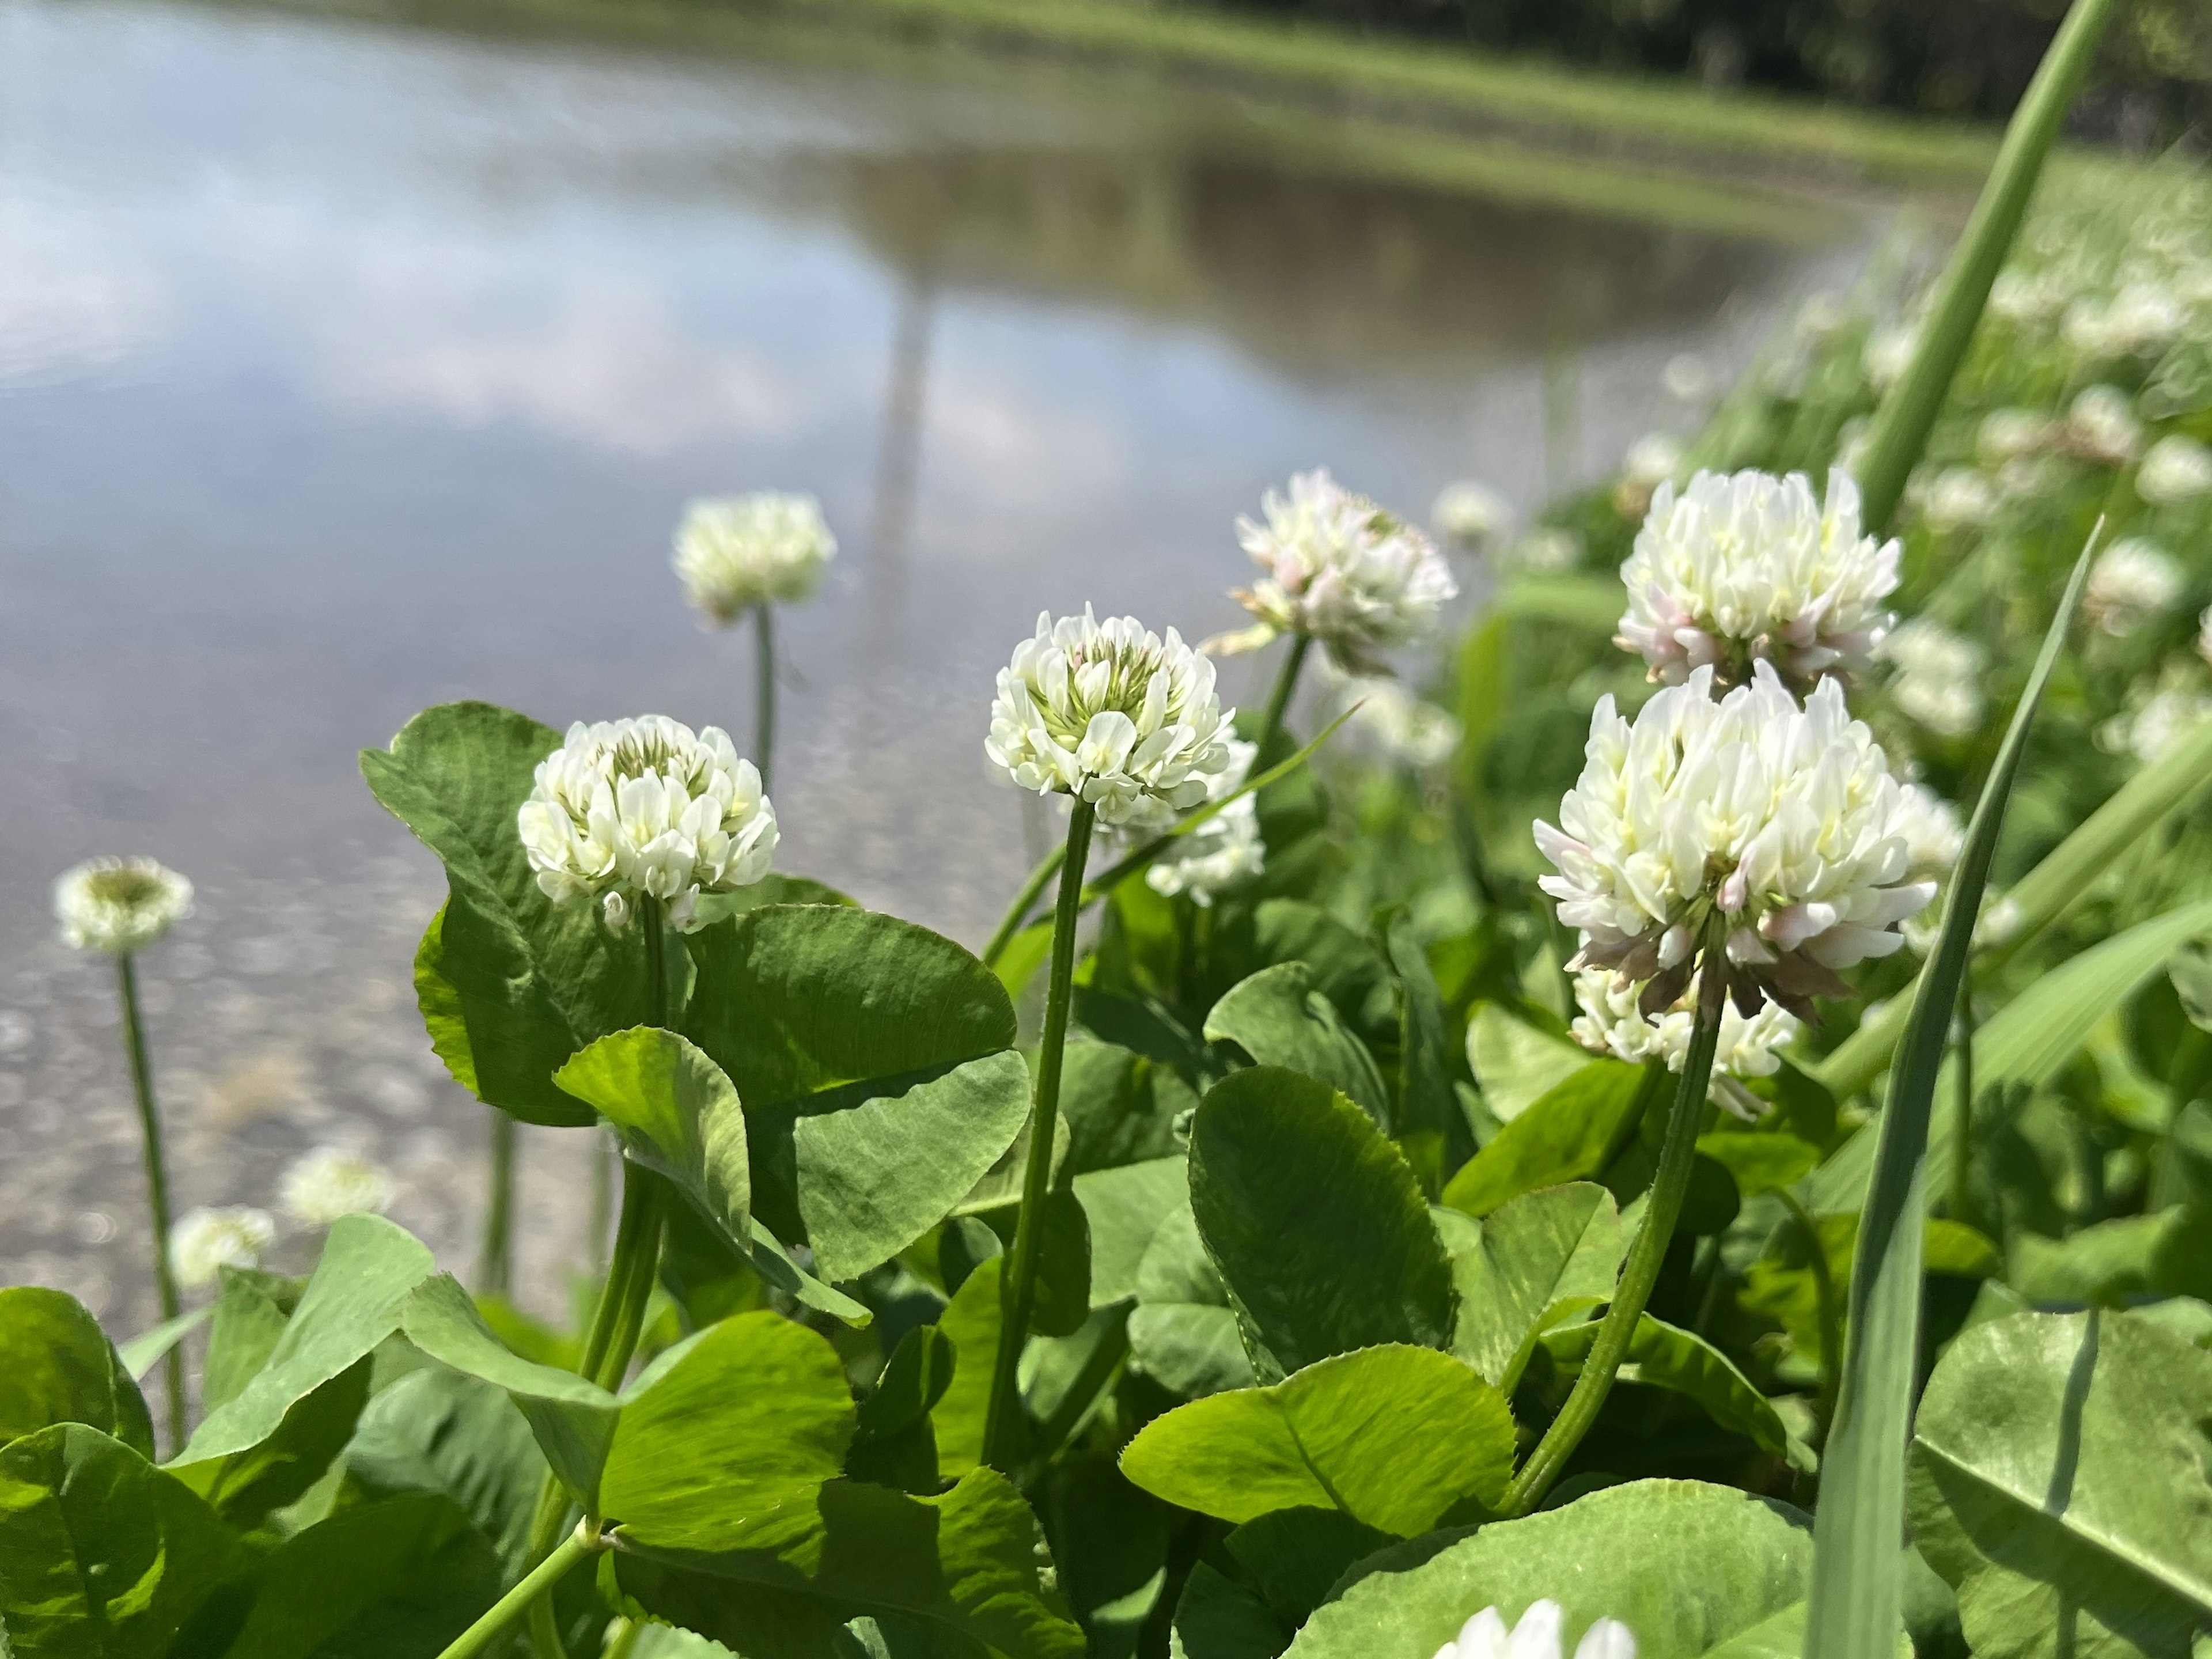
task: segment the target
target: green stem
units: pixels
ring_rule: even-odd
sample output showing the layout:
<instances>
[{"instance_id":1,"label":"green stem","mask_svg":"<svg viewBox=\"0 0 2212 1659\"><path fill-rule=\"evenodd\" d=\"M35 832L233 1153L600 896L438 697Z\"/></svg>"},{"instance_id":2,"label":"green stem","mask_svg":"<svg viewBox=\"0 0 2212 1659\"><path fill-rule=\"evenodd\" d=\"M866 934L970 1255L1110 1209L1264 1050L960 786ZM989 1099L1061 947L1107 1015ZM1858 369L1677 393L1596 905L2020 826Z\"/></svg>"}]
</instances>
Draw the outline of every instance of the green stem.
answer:
<instances>
[{"instance_id":1,"label":"green stem","mask_svg":"<svg viewBox=\"0 0 2212 1659\"><path fill-rule=\"evenodd\" d=\"M1970 988L1962 977L1960 991L1954 1045L1956 1123L1954 1132L1948 1211L1951 1220L1968 1224L1971 1205L1971 1159L1974 1097L1973 1028Z\"/></svg>"},{"instance_id":2,"label":"green stem","mask_svg":"<svg viewBox=\"0 0 2212 1659\"><path fill-rule=\"evenodd\" d=\"M550 1603L551 1588L586 1557L600 1552L596 1540L587 1541L580 1532L573 1533L445 1650L440 1659L475 1659L479 1656L501 1651L502 1639L517 1619Z\"/></svg>"},{"instance_id":3,"label":"green stem","mask_svg":"<svg viewBox=\"0 0 2212 1659\"><path fill-rule=\"evenodd\" d=\"M1022 1200L1007 1279L1001 1285L1003 1321L987 1411L984 1437L985 1461L1002 1472L1011 1472L1017 1456L1016 1427L1020 1413L1018 1383L1018 1362L1033 1314L1044 1208L1048 1193L1084 873L1096 809L1079 798L1073 803L1058 890L1046 1010Z\"/></svg>"},{"instance_id":4,"label":"green stem","mask_svg":"<svg viewBox=\"0 0 2212 1659\"><path fill-rule=\"evenodd\" d=\"M1288 710L1304 659L1312 644L1312 636L1301 633L1293 635L1269 696L1256 738L1258 763L1262 763Z\"/></svg>"},{"instance_id":5,"label":"green stem","mask_svg":"<svg viewBox=\"0 0 2212 1659\"><path fill-rule=\"evenodd\" d=\"M1506 1519L1525 1516L1540 1501L1581 1440L1593 1425L1626 1354L1670 1243L1690 1180L1726 995L1725 919L1717 910L1707 927L1701 957L1696 1020L1642 1224L1603 1321L1565 1405L1507 1491L1499 1513Z\"/></svg>"},{"instance_id":6,"label":"green stem","mask_svg":"<svg viewBox=\"0 0 2212 1659\"><path fill-rule=\"evenodd\" d=\"M757 716L754 759L764 793L769 788L774 732L775 694L772 605L764 600L753 608L756 630Z\"/></svg>"},{"instance_id":7,"label":"green stem","mask_svg":"<svg viewBox=\"0 0 2212 1659\"><path fill-rule=\"evenodd\" d=\"M1024 926L1039 896L1060 868L1066 853L1064 846L1055 849L1032 869L983 951L981 958L986 966L994 968L1012 938Z\"/></svg>"},{"instance_id":8,"label":"green stem","mask_svg":"<svg viewBox=\"0 0 2212 1659\"><path fill-rule=\"evenodd\" d=\"M1843 1336L1841 1311L1826 1252L1817 1220L1788 1188L1776 1188L1776 1194L1790 1212L1806 1240L1815 1291L1817 1316L1821 1334L1821 1351L1816 1419L1823 1431L1832 1419L1840 1383Z\"/></svg>"},{"instance_id":9,"label":"green stem","mask_svg":"<svg viewBox=\"0 0 2212 1659\"><path fill-rule=\"evenodd\" d=\"M481 1293L506 1296L511 1290L516 1121L503 1111L495 1111L492 1115L487 1212L476 1279Z\"/></svg>"},{"instance_id":10,"label":"green stem","mask_svg":"<svg viewBox=\"0 0 2212 1659\"><path fill-rule=\"evenodd\" d=\"M126 951L116 958L126 1044L142 1131L142 1143L154 1240L153 1253L156 1284L164 1322L179 1317L180 1299L170 1258L171 1209L161 1127L153 1087L149 1054L143 1028L133 955ZM181 1450L185 1442L186 1407L181 1346L172 1346L163 1363L171 1452Z\"/></svg>"}]
</instances>

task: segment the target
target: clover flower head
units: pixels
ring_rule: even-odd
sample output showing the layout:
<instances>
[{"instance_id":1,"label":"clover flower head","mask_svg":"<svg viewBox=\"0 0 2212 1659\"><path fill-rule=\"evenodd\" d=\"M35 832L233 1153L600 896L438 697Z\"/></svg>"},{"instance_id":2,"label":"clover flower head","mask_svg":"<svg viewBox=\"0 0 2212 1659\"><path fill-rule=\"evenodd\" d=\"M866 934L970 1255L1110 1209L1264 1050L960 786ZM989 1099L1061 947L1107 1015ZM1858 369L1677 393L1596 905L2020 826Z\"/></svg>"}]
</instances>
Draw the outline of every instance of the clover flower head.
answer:
<instances>
[{"instance_id":1,"label":"clover flower head","mask_svg":"<svg viewBox=\"0 0 2212 1659\"><path fill-rule=\"evenodd\" d=\"M1216 897L1261 873L1267 852L1257 817L1256 794L1244 794L1191 832L1171 840L1166 851L1146 870L1146 884L1163 896L1187 895L1200 908L1210 908ZM1230 757L1227 765L1206 779L1206 802L1222 800L1243 787L1257 754L1257 744L1230 737L1224 743Z\"/></svg>"},{"instance_id":2,"label":"clover flower head","mask_svg":"<svg viewBox=\"0 0 2212 1659\"><path fill-rule=\"evenodd\" d=\"M2188 320L2184 307L2172 291L2152 283L2130 283L2107 301L2087 296L2075 300L2067 309L2063 332L2067 345L2084 359L2100 360L2140 355L2163 347L2180 333Z\"/></svg>"},{"instance_id":3,"label":"clover flower head","mask_svg":"<svg viewBox=\"0 0 2212 1659\"><path fill-rule=\"evenodd\" d=\"M1455 751L1462 732L1459 722L1449 712L1413 694L1399 680L1363 677L1346 681L1336 699L1338 708L1354 709L1345 732L1354 745L1420 771L1442 764Z\"/></svg>"},{"instance_id":4,"label":"clover flower head","mask_svg":"<svg viewBox=\"0 0 2212 1659\"><path fill-rule=\"evenodd\" d=\"M1900 379L1910 365L1919 343L1917 324L1892 323L1875 328L1869 337L1863 356L1863 366L1869 383L1878 390L1886 390Z\"/></svg>"},{"instance_id":5,"label":"clover flower head","mask_svg":"<svg viewBox=\"0 0 2212 1659\"><path fill-rule=\"evenodd\" d=\"M1976 527L1986 522L1996 508L1997 497L1988 478L1976 468L1952 466L1938 475L1927 491L1923 512L1929 526L1942 533Z\"/></svg>"},{"instance_id":6,"label":"clover flower head","mask_svg":"<svg viewBox=\"0 0 2212 1659\"><path fill-rule=\"evenodd\" d=\"M2128 755L2145 764L2154 763L2176 750L2207 718L2212 718L2212 697L2182 688L2171 686L2155 692L2136 710L2115 716L2100 727L2097 734L2100 744L2112 752Z\"/></svg>"},{"instance_id":7,"label":"clover flower head","mask_svg":"<svg viewBox=\"0 0 2212 1659\"><path fill-rule=\"evenodd\" d=\"M2066 307L2069 295L2066 283L2049 273L2031 273L2016 269L2008 269L2001 272L1993 283L1988 301L1988 311L2002 320L2017 326L2049 323Z\"/></svg>"},{"instance_id":8,"label":"clover flower head","mask_svg":"<svg viewBox=\"0 0 2212 1659\"><path fill-rule=\"evenodd\" d=\"M1268 492L1263 500L1266 524L1240 517L1237 525L1241 546L1266 574L1251 589L1232 593L1260 625L1220 641L1220 649L1253 649L1283 632L1310 635L1322 641L1332 658L1346 668L1380 672L1383 650L1415 642L1430 631L1458 588L1443 556L1422 532L1334 482L1325 469L1293 476L1286 493Z\"/></svg>"},{"instance_id":9,"label":"clover flower head","mask_svg":"<svg viewBox=\"0 0 2212 1659\"><path fill-rule=\"evenodd\" d=\"M2124 466L2134 459L2142 443L2141 428L2127 394L2114 386L2101 384L2085 388L2072 402L2062 428L2062 441L2066 448L2081 459L2111 466Z\"/></svg>"},{"instance_id":10,"label":"clover flower head","mask_svg":"<svg viewBox=\"0 0 2212 1659\"><path fill-rule=\"evenodd\" d=\"M1439 536L1448 543L1470 552L1482 549L1507 529L1514 518L1511 504L1498 489L1478 479L1461 479L1444 485L1431 507L1431 522Z\"/></svg>"},{"instance_id":11,"label":"clover flower head","mask_svg":"<svg viewBox=\"0 0 2212 1659\"><path fill-rule=\"evenodd\" d=\"M1209 781L1231 763L1232 713L1219 707L1212 662L1170 629L1164 639L1127 616L1099 623L1087 605L1081 617L1039 617L1035 635L1017 646L1010 666L999 673L985 754L1024 788L1075 795L1095 805L1104 825L1157 831L1208 798Z\"/></svg>"},{"instance_id":12,"label":"clover flower head","mask_svg":"<svg viewBox=\"0 0 2212 1659\"><path fill-rule=\"evenodd\" d=\"M1980 682L1986 656L1976 641L1923 617L1907 619L1884 638L1875 654L1893 665L1897 673L1891 685L1891 698L1902 713L1937 735L1955 738L1972 731L1982 718L1985 701Z\"/></svg>"},{"instance_id":13,"label":"clover flower head","mask_svg":"<svg viewBox=\"0 0 2212 1659\"><path fill-rule=\"evenodd\" d=\"M1534 574L1554 574L1576 568L1582 562L1583 549L1581 538L1573 532L1556 527L1540 528L1522 539L1513 550L1511 563L1520 570Z\"/></svg>"},{"instance_id":14,"label":"clover flower head","mask_svg":"<svg viewBox=\"0 0 2212 1659\"><path fill-rule=\"evenodd\" d=\"M213 1284L222 1267L251 1268L257 1267L276 1237L275 1223L266 1212L249 1206L195 1207L179 1218L171 1230L168 1246L172 1267L179 1282L190 1288Z\"/></svg>"},{"instance_id":15,"label":"clover flower head","mask_svg":"<svg viewBox=\"0 0 2212 1659\"><path fill-rule=\"evenodd\" d=\"M1698 977L1694 973L1680 998L1652 1018L1643 1014L1638 1005L1644 986L1606 968L1583 968L1575 976L1574 993L1582 1013L1571 1024L1571 1035L1584 1048L1634 1063L1660 1057L1672 1073L1682 1072L1694 1030ZM1779 1070L1779 1052L1793 1041L1802 1028L1799 1021L1780 1006L1769 1001L1747 1018L1732 1004L1724 1005L1711 1075L1769 1076Z\"/></svg>"},{"instance_id":16,"label":"clover flower head","mask_svg":"<svg viewBox=\"0 0 2212 1659\"><path fill-rule=\"evenodd\" d=\"M194 887L186 878L149 858L98 858L73 867L56 880L52 896L62 940L74 948L119 956L137 951L161 939L174 922L191 914Z\"/></svg>"},{"instance_id":17,"label":"clover flower head","mask_svg":"<svg viewBox=\"0 0 2212 1659\"><path fill-rule=\"evenodd\" d=\"M2145 501L2155 505L2176 504L2212 490L2212 448L2183 434L2172 434L2155 441L2145 454L2136 479L2136 494Z\"/></svg>"},{"instance_id":18,"label":"clover flower head","mask_svg":"<svg viewBox=\"0 0 2212 1659\"><path fill-rule=\"evenodd\" d=\"M1984 417L1977 432L1976 447L1978 458L1987 466L1999 467L2007 462L2036 455L2049 447L2057 435L2055 425L2048 417L2025 409L2008 408L1994 410Z\"/></svg>"},{"instance_id":19,"label":"clover flower head","mask_svg":"<svg viewBox=\"0 0 2212 1659\"><path fill-rule=\"evenodd\" d=\"M292 1162L280 1175L277 1185L279 1206L295 1220L309 1226L328 1226L343 1216L357 1213L383 1214L396 1196L396 1185L390 1173L374 1159L335 1146L313 1149Z\"/></svg>"},{"instance_id":20,"label":"clover flower head","mask_svg":"<svg viewBox=\"0 0 2212 1659\"><path fill-rule=\"evenodd\" d=\"M2131 537L2118 541L2100 556L2090 574L2083 592L2082 608L2104 632L2117 636L2127 635L2173 601L2183 587L2183 573L2175 562L2157 545L2143 538Z\"/></svg>"},{"instance_id":21,"label":"clover flower head","mask_svg":"<svg viewBox=\"0 0 2212 1659\"><path fill-rule=\"evenodd\" d=\"M753 763L738 757L726 732L710 726L698 732L665 716L649 715L570 727L562 744L536 768L534 788L518 812L517 828L541 890L558 903L597 897L610 929L625 927L632 903L642 895L662 900L678 927L689 927L699 893L731 891L767 875L779 837L775 815Z\"/></svg>"},{"instance_id":22,"label":"clover flower head","mask_svg":"<svg viewBox=\"0 0 2212 1659\"><path fill-rule=\"evenodd\" d=\"M1880 604L1898 586L1899 544L1861 535L1858 489L1848 473L1832 469L1825 501L1817 501L1804 474L1698 472L1681 494L1662 483L1620 574L1630 598L1615 643L1643 655L1654 679L1679 684L1694 670L1709 665L1729 682L1741 682L1752 659L1769 659L1793 684L1864 668L1893 618Z\"/></svg>"},{"instance_id":23,"label":"clover flower head","mask_svg":"<svg viewBox=\"0 0 2212 1659\"><path fill-rule=\"evenodd\" d=\"M802 599L812 592L837 547L817 501L810 495L765 491L736 496L696 500L689 504L674 537L672 564L684 587L687 600L711 626L726 626L756 605Z\"/></svg>"},{"instance_id":24,"label":"clover flower head","mask_svg":"<svg viewBox=\"0 0 2212 1659\"><path fill-rule=\"evenodd\" d=\"M1582 775L1561 801L1559 825L1535 824L1537 848L1557 870L1539 881L1582 943L1571 966L1603 965L1644 986L1638 1006L1656 1016L1682 995L1706 924L1717 914L1723 921L1731 993L1747 1016L1765 996L1806 1018L1814 995L1843 994L1848 988L1833 971L1894 952L1904 943L1896 926L1934 897L1937 872L1915 865L1918 811L1864 724L1850 718L1838 683L1823 679L1802 708L1764 659L1748 681L1716 701L1711 667L1656 693L1631 721L1605 696L1595 710Z\"/></svg>"},{"instance_id":25,"label":"clover flower head","mask_svg":"<svg viewBox=\"0 0 2212 1659\"><path fill-rule=\"evenodd\" d=\"M1613 494L1613 504L1624 519L1638 519L1649 510L1656 489L1674 477L1681 465L1683 452L1680 441L1669 433L1653 431L1632 442L1625 453Z\"/></svg>"},{"instance_id":26,"label":"clover flower head","mask_svg":"<svg viewBox=\"0 0 2212 1659\"><path fill-rule=\"evenodd\" d=\"M1553 1601L1543 1599L1531 1602L1517 1622L1509 1628L1498 1607L1489 1607L1468 1620L1455 1638L1440 1648L1434 1659L1562 1659L1563 1609ZM1589 1626L1574 1650L1573 1659L1636 1659L1637 1646L1632 1632L1620 1621L1601 1617Z\"/></svg>"}]
</instances>

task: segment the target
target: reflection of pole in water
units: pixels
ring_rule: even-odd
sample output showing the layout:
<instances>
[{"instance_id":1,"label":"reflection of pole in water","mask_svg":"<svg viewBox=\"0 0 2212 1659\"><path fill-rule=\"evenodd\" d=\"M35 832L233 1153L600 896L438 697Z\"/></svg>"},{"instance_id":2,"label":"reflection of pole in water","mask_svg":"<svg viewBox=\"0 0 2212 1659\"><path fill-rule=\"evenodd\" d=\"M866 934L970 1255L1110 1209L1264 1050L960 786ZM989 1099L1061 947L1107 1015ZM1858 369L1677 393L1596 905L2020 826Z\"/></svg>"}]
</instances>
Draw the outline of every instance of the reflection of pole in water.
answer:
<instances>
[{"instance_id":1,"label":"reflection of pole in water","mask_svg":"<svg viewBox=\"0 0 2212 1659\"><path fill-rule=\"evenodd\" d=\"M881 443L878 453L869 528L867 581L870 658L879 659L896 641L906 611L908 547L913 530L926 400L929 349L936 300L935 284L925 268L906 271L899 293Z\"/></svg>"}]
</instances>

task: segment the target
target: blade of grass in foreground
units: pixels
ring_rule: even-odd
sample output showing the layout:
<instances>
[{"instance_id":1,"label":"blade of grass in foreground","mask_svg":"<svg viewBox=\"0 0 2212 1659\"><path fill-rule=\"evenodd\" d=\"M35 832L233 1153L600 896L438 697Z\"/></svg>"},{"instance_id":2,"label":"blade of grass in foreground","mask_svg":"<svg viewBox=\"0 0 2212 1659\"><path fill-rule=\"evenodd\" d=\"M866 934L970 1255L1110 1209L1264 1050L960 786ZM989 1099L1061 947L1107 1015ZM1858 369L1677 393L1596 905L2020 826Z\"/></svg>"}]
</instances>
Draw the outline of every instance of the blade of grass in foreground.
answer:
<instances>
[{"instance_id":1,"label":"blade of grass in foreground","mask_svg":"<svg viewBox=\"0 0 2212 1659\"><path fill-rule=\"evenodd\" d=\"M1816 1526L1805 1659L1893 1659L1901 1624L1905 1474L1922 1302L1925 1165L1929 1117L1945 1044L2006 806L2038 707L2059 655L2102 528L2100 524L2077 562L1971 821L1935 951L1917 983L1876 1146L1875 1173L1862 1217L1853 1267L1841 1391L1824 1464Z\"/></svg>"},{"instance_id":2,"label":"blade of grass in foreground","mask_svg":"<svg viewBox=\"0 0 2212 1659\"><path fill-rule=\"evenodd\" d=\"M1884 533L1980 319L1988 295L2019 228L2038 176L2106 28L2114 0L2075 0L2017 108L1969 222L1935 289L1911 363L1876 410L1859 476L1864 524L1870 533Z\"/></svg>"}]
</instances>

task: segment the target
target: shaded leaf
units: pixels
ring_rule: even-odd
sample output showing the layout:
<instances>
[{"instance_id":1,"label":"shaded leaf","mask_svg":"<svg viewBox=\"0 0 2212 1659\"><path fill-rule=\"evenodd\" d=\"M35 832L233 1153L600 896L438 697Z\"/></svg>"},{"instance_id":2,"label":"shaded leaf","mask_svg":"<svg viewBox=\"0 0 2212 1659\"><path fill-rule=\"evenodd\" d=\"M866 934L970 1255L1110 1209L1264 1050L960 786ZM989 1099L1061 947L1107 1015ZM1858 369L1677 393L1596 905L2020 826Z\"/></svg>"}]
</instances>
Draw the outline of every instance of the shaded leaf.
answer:
<instances>
[{"instance_id":1,"label":"shaded leaf","mask_svg":"<svg viewBox=\"0 0 2212 1659\"><path fill-rule=\"evenodd\" d=\"M1203 1034L1208 1042L1235 1042L1258 1066L1285 1068L1320 1082L1357 1103L1376 1124L1388 1127L1391 1121L1389 1097L1370 1054L1346 1024L1328 997L1315 988L1312 973L1304 963L1292 961L1262 970L1233 988L1215 1004L1206 1018Z\"/></svg>"},{"instance_id":2,"label":"shaded leaf","mask_svg":"<svg viewBox=\"0 0 2212 1659\"><path fill-rule=\"evenodd\" d=\"M1188 1206L1188 1161L1179 1155L1076 1175L1071 1188L1088 1218L1091 1245L1091 1301L1093 1307L1105 1306L1135 1296L1139 1267L1162 1221L1174 1210Z\"/></svg>"},{"instance_id":3,"label":"shaded leaf","mask_svg":"<svg viewBox=\"0 0 2212 1659\"><path fill-rule=\"evenodd\" d=\"M1475 1010L1468 1030L1470 1062L1486 1104L1500 1123L1508 1123L1590 1062L1591 1054L1577 1044L1534 1027L1494 1002L1484 1002Z\"/></svg>"},{"instance_id":4,"label":"shaded leaf","mask_svg":"<svg viewBox=\"0 0 2212 1659\"><path fill-rule=\"evenodd\" d=\"M1180 1202L1159 1224L1144 1255L1136 1277L1137 1305L1127 1322L1133 1364L1174 1393L1194 1397L1252 1385L1257 1381L1223 1277L1205 1249L1188 1202Z\"/></svg>"},{"instance_id":5,"label":"shaded leaf","mask_svg":"<svg viewBox=\"0 0 2212 1659\"><path fill-rule=\"evenodd\" d=\"M1579 1182L1528 1193L1506 1203L1479 1224L1479 1237L1451 1253L1454 1279L1461 1300L1452 1350L1495 1386L1510 1394L1540 1334L1570 1316L1610 1300L1626 1247L1616 1206L1609 1192L1595 1183Z\"/></svg>"},{"instance_id":6,"label":"shaded leaf","mask_svg":"<svg viewBox=\"0 0 2212 1659\"><path fill-rule=\"evenodd\" d=\"M1237 1582L1201 1559L1193 1567L1177 1602L1172 1626L1171 1659L1276 1659L1288 1645L1291 1632L1255 1589Z\"/></svg>"},{"instance_id":7,"label":"shaded leaf","mask_svg":"<svg viewBox=\"0 0 2212 1659\"><path fill-rule=\"evenodd\" d=\"M514 1579L525 1569L529 1529L540 1486L548 1467L526 1420L501 1389L439 1365L422 1367L372 1396L343 1454L349 1477L374 1498L412 1492L440 1493L454 1501L495 1548L506 1578Z\"/></svg>"},{"instance_id":8,"label":"shaded leaf","mask_svg":"<svg viewBox=\"0 0 2212 1659\"><path fill-rule=\"evenodd\" d=\"M0 1290L0 1444L62 1423L77 1423L100 1431L149 1460L155 1451L149 1414L128 1368L91 1315L66 1293L40 1287L18 1286Z\"/></svg>"},{"instance_id":9,"label":"shaded leaf","mask_svg":"<svg viewBox=\"0 0 2212 1659\"><path fill-rule=\"evenodd\" d=\"M1664 1072L1600 1058L1588 1061L1516 1117L1456 1173L1443 1191L1442 1202L1480 1218L1523 1192L1597 1177L1634 1139L1651 1091Z\"/></svg>"},{"instance_id":10,"label":"shaded leaf","mask_svg":"<svg viewBox=\"0 0 2212 1659\"><path fill-rule=\"evenodd\" d=\"M940 1468L945 1478L957 1480L982 1464L983 1439L994 1370L1003 1320L1001 1300L1003 1256L994 1256L976 1265L939 1318L938 1329L951 1344L957 1357L952 1376L931 1412Z\"/></svg>"},{"instance_id":11,"label":"shaded leaf","mask_svg":"<svg viewBox=\"0 0 2212 1659\"><path fill-rule=\"evenodd\" d=\"M1812 1459L1803 1445L1793 1442L1775 1407L1723 1354L1695 1334L1662 1322L1647 1313L1640 1316L1624 1364L1616 1374L1621 1381L1663 1388L1692 1400L1720 1426L1752 1440L1761 1449L1809 1471ZM1555 1364L1570 1371L1578 1371L1595 1338L1598 1327L1592 1323L1548 1334L1540 1340Z\"/></svg>"}]
</instances>

